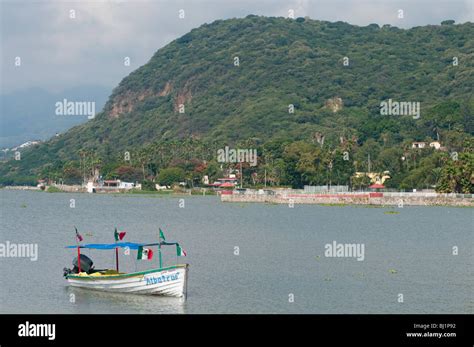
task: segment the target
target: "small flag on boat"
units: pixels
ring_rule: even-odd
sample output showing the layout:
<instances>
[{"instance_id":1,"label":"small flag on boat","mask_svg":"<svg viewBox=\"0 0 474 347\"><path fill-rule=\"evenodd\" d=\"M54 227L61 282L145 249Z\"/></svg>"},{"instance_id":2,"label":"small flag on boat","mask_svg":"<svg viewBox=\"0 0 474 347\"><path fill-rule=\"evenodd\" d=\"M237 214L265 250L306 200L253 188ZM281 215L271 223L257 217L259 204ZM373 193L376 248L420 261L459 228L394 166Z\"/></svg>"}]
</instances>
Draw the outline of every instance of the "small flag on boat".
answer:
<instances>
[{"instance_id":1,"label":"small flag on boat","mask_svg":"<svg viewBox=\"0 0 474 347\"><path fill-rule=\"evenodd\" d=\"M142 246L141 245L138 249L137 258L139 260L148 259L146 260L151 260L153 256L153 252L151 249L145 248Z\"/></svg>"},{"instance_id":2,"label":"small flag on boat","mask_svg":"<svg viewBox=\"0 0 474 347\"><path fill-rule=\"evenodd\" d=\"M83 237L79 234L77 229L75 226L76 238L79 242L83 241Z\"/></svg>"},{"instance_id":3,"label":"small flag on boat","mask_svg":"<svg viewBox=\"0 0 474 347\"><path fill-rule=\"evenodd\" d=\"M160 239L164 239L162 240L166 241L166 239L162 230L161 229L160 227L159 229L159 235Z\"/></svg>"},{"instance_id":4,"label":"small flag on boat","mask_svg":"<svg viewBox=\"0 0 474 347\"><path fill-rule=\"evenodd\" d=\"M176 244L177 254L177 256L187 256L187 255L186 251L182 248L181 247L179 244Z\"/></svg>"},{"instance_id":5,"label":"small flag on boat","mask_svg":"<svg viewBox=\"0 0 474 347\"><path fill-rule=\"evenodd\" d=\"M114 233L115 241L121 241L124 237L126 233L125 231L118 232L116 228Z\"/></svg>"}]
</instances>

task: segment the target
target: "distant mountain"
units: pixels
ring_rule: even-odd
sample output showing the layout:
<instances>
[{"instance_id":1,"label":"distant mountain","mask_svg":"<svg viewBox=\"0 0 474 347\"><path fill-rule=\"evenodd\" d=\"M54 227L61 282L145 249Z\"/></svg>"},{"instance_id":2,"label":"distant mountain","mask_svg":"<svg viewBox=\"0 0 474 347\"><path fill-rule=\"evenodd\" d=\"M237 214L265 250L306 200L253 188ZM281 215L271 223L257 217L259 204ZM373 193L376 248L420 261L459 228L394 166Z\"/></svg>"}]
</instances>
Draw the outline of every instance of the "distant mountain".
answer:
<instances>
[{"instance_id":1,"label":"distant mountain","mask_svg":"<svg viewBox=\"0 0 474 347\"><path fill-rule=\"evenodd\" d=\"M350 147L351 163L338 180L346 184L352 171L362 169L369 152L373 169L398 171L405 170L403 175L391 181L400 183L416 167L401 161L412 141L438 139L449 149L463 150L463 140L474 134L474 23L433 25L404 29L374 24L362 27L340 22L333 23L302 18L295 19L251 16L240 19L219 20L195 29L157 51L149 62L125 77L113 91L102 112L92 119L45 143L25 151L21 161L5 163L0 168L0 174L6 177L51 175L62 178L66 168L79 168L80 151L91 153L105 175L115 175L119 165L133 165L145 175L155 175L165 166L180 166L187 170L186 163L204 161L200 168L216 161L214 149L230 145L258 146L259 151L271 154L264 158L278 174L276 182L298 186L305 184L324 184L328 176L327 162L333 163L334 151ZM381 115L381 102L409 102L420 105L420 114ZM146 156L134 156L135 162L127 163L122 160L124 151L147 152ZM419 183L415 173L406 186L431 185L434 177ZM303 150L309 153L307 157L300 157ZM198 148L209 152L197 153ZM435 167L441 160L437 157Z\"/></svg>"},{"instance_id":2,"label":"distant mountain","mask_svg":"<svg viewBox=\"0 0 474 347\"><path fill-rule=\"evenodd\" d=\"M110 93L110 88L98 86L81 86L75 88L67 89L60 93L51 93L39 88L34 88L12 92L0 96L0 148L10 147L19 145L29 140L46 140L58 133L63 132L76 125L83 123L88 120L87 116L75 115L77 116L56 115L56 110L55 103L61 102L65 99L72 101L94 101L97 114L101 111Z\"/></svg>"}]
</instances>

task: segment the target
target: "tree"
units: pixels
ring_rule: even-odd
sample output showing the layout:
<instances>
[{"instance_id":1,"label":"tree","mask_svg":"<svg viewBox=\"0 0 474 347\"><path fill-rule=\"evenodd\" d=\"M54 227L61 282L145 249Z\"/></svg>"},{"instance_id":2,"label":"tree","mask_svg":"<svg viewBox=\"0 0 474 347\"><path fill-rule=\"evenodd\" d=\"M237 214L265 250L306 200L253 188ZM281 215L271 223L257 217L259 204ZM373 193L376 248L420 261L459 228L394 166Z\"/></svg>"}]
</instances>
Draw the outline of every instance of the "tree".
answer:
<instances>
[{"instance_id":1,"label":"tree","mask_svg":"<svg viewBox=\"0 0 474 347\"><path fill-rule=\"evenodd\" d=\"M151 155L151 151L150 147L143 147L135 153L135 158L142 171L143 180L147 179L146 178L146 168L148 168L148 165L150 161Z\"/></svg>"},{"instance_id":2,"label":"tree","mask_svg":"<svg viewBox=\"0 0 474 347\"><path fill-rule=\"evenodd\" d=\"M63 168L63 175L65 182L65 183L69 183L78 184L82 183L81 180L82 177L81 170L77 167L75 162L71 161L65 164Z\"/></svg>"},{"instance_id":3,"label":"tree","mask_svg":"<svg viewBox=\"0 0 474 347\"><path fill-rule=\"evenodd\" d=\"M185 173L183 169L175 167L171 167L171 168L162 169L159 174L158 177L158 183L161 185L170 186L176 183L183 181L185 177Z\"/></svg>"},{"instance_id":4,"label":"tree","mask_svg":"<svg viewBox=\"0 0 474 347\"><path fill-rule=\"evenodd\" d=\"M452 25L456 22L453 20L445 20L441 22L441 25Z\"/></svg>"},{"instance_id":5,"label":"tree","mask_svg":"<svg viewBox=\"0 0 474 347\"><path fill-rule=\"evenodd\" d=\"M140 170L132 166L126 165L121 165L114 170L111 175L115 178L120 178L121 180L128 181L138 181L142 175L141 174Z\"/></svg>"},{"instance_id":6,"label":"tree","mask_svg":"<svg viewBox=\"0 0 474 347\"><path fill-rule=\"evenodd\" d=\"M473 185L474 181L474 153L463 152L465 153L460 153L457 160L447 159L445 164L442 168L440 180L437 186L437 191L443 193L459 193L470 194L474 193Z\"/></svg>"}]
</instances>

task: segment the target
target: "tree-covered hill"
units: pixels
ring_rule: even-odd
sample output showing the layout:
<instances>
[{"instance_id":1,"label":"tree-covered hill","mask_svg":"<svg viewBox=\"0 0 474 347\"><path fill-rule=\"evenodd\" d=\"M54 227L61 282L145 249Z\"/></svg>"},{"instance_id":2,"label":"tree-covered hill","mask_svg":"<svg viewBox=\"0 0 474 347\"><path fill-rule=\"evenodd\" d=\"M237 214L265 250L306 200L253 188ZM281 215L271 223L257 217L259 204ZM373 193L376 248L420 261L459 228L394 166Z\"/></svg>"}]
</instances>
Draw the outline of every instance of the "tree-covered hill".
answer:
<instances>
[{"instance_id":1,"label":"tree-covered hill","mask_svg":"<svg viewBox=\"0 0 474 347\"><path fill-rule=\"evenodd\" d=\"M390 170L394 187L428 187L436 185L444 173L439 172L451 159L451 153L466 153L472 165L469 148L474 130L474 27L473 23L423 26L405 30L387 25L354 26L343 22L332 23L301 18L291 19L250 16L242 19L223 20L203 25L158 50L148 63L129 74L114 90L102 112L96 118L22 154L22 159L2 164L0 171L4 184L36 177L72 180L79 180L84 166L99 165L104 174L110 177L155 179L165 167L180 167L191 182L197 182L202 174L220 175L215 152L226 145L259 149L259 166L248 169L248 183L261 183L262 169L267 170L273 183L300 186L304 184L325 184L331 174L333 183L347 184L354 171L364 170L369 152L374 170ZM420 102L420 117L380 114L380 103L389 99L401 102ZM446 151L410 151L412 141L433 141L439 139ZM460 191L472 190L470 167L469 178ZM131 152L130 161L124 159L124 152ZM339 158L345 152L349 153L349 160Z\"/></svg>"}]
</instances>

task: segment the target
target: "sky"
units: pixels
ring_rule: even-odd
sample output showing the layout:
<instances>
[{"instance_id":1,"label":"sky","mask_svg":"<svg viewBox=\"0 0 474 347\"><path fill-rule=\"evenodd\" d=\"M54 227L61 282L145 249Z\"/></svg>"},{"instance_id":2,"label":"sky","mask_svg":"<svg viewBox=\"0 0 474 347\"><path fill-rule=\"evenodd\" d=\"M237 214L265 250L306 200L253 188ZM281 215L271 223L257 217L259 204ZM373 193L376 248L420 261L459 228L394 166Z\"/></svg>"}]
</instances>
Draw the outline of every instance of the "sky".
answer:
<instances>
[{"instance_id":1,"label":"sky","mask_svg":"<svg viewBox=\"0 0 474 347\"><path fill-rule=\"evenodd\" d=\"M59 92L66 89L86 85L95 85L113 88L128 74L148 61L158 49L195 28L218 19L244 17L250 14L270 16L288 17L289 10L293 10L295 17L308 17L319 20L340 21L363 26L373 23L388 24L403 28L439 23L447 19L452 19L459 23L474 22L474 0L324 0L208 0L181 1L157 0L62 1L31 0L0 0L1 40L0 95L32 88L41 88L51 92ZM123 63L127 56L130 60L129 67ZM398 18L399 10L403 10L403 18Z\"/></svg>"}]
</instances>

